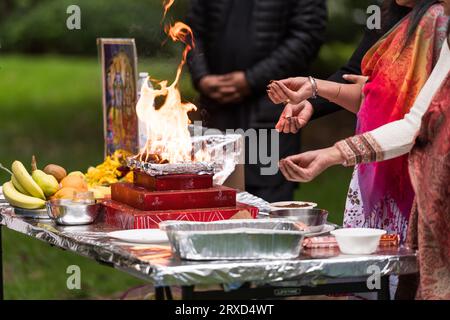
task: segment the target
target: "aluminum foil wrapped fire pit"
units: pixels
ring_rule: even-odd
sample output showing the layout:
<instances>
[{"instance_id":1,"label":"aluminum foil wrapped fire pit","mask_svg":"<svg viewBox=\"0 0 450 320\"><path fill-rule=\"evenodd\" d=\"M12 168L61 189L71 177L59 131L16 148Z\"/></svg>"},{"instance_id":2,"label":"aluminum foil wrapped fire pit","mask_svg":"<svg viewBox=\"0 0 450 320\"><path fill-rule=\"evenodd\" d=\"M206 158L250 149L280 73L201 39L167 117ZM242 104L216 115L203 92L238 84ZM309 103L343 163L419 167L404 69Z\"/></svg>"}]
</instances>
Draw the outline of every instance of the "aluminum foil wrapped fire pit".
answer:
<instances>
[{"instance_id":1,"label":"aluminum foil wrapped fire pit","mask_svg":"<svg viewBox=\"0 0 450 320\"><path fill-rule=\"evenodd\" d=\"M139 169L145 172L149 175L154 176L173 174L212 174L215 172L213 163L200 162L194 163L178 163L174 164L166 163L162 164L146 162L136 159L132 158L128 158L127 161L129 167L133 169Z\"/></svg>"},{"instance_id":2,"label":"aluminum foil wrapped fire pit","mask_svg":"<svg viewBox=\"0 0 450 320\"><path fill-rule=\"evenodd\" d=\"M176 163L154 163L142 161L138 157L131 157L127 159L128 166L133 169L139 169L152 176L175 174L214 174L214 183L220 185L233 173L237 164L244 164L244 140L242 136L238 134L224 134L217 130L213 130L191 125L189 128L191 134L192 150L192 155L201 150L208 153L209 161Z\"/></svg>"}]
</instances>

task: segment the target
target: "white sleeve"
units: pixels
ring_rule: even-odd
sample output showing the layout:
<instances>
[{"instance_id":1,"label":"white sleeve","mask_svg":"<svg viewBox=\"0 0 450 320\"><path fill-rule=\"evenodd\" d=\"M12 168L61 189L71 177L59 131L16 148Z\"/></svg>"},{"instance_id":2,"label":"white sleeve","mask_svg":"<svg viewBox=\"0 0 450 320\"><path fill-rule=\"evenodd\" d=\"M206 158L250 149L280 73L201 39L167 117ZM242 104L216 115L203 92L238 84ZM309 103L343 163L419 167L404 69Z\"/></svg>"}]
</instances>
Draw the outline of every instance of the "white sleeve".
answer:
<instances>
[{"instance_id":1,"label":"white sleeve","mask_svg":"<svg viewBox=\"0 0 450 320\"><path fill-rule=\"evenodd\" d=\"M413 106L403 119L387 124L370 132L371 136L380 146L383 153L383 159L386 160L394 158L410 152L414 144L416 136L420 128L423 115L425 114L435 94L440 87L447 76L450 69L450 52L447 41L443 46L440 58L429 78L419 94Z\"/></svg>"},{"instance_id":2,"label":"white sleeve","mask_svg":"<svg viewBox=\"0 0 450 320\"><path fill-rule=\"evenodd\" d=\"M416 135L420 128L422 118L428 108L429 104L423 103L415 103L409 113L401 120L395 121L387 124L370 132L371 136L379 145L383 154L382 159L386 160L394 158L410 152L414 144Z\"/></svg>"},{"instance_id":3,"label":"white sleeve","mask_svg":"<svg viewBox=\"0 0 450 320\"><path fill-rule=\"evenodd\" d=\"M450 68L450 49L447 41L442 49L441 55L432 73L419 94L413 106L403 119L389 123L369 132L342 140L335 144L344 156L344 166L352 166L358 164L391 159L408 153L412 148L421 125L422 118L431 103L434 96L448 75Z\"/></svg>"}]
</instances>

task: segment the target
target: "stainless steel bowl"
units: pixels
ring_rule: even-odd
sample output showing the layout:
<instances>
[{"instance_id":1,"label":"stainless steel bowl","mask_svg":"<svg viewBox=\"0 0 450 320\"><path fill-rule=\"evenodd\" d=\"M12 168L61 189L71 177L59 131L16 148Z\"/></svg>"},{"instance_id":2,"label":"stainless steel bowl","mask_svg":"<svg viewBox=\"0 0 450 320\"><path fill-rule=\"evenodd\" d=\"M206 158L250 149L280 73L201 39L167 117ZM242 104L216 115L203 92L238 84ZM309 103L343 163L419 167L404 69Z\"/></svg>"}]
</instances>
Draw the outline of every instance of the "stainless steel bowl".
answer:
<instances>
[{"instance_id":1,"label":"stainless steel bowl","mask_svg":"<svg viewBox=\"0 0 450 320\"><path fill-rule=\"evenodd\" d=\"M299 222L307 227L306 231L314 233L317 232L321 232L326 224L327 223L328 211L320 209L294 208L290 209L275 210L270 212L270 218L279 218L292 220L296 222Z\"/></svg>"},{"instance_id":2,"label":"stainless steel bowl","mask_svg":"<svg viewBox=\"0 0 450 320\"><path fill-rule=\"evenodd\" d=\"M51 200L46 202L47 212L50 218L54 219L57 224L66 225L84 225L93 223L99 214L102 208L102 204L94 202L74 202L70 200L58 199L60 200Z\"/></svg>"}]
</instances>

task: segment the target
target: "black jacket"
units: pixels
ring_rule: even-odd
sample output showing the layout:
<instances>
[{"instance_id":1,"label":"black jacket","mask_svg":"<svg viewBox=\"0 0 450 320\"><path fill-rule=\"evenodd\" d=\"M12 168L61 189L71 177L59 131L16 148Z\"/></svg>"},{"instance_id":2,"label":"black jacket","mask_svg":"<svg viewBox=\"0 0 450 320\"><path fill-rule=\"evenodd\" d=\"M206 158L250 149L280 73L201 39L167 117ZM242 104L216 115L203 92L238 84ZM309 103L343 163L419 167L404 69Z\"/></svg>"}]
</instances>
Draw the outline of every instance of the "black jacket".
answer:
<instances>
[{"instance_id":1,"label":"black jacket","mask_svg":"<svg viewBox=\"0 0 450 320\"><path fill-rule=\"evenodd\" d=\"M317 54L324 40L324 34L326 27L327 13L325 0L254 0L254 7L252 15L252 22L254 30L251 48L242 48L242 50L250 50L252 64L245 71L247 79L252 90L252 99L245 104L258 104L251 108L251 122L262 123L273 125L282 111L280 107L272 105L266 97L266 87L271 79L280 79L305 74L309 66ZM220 34L226 22L230 0L193 0L186 22L192 27L194 33L196 48L189 54L188 63L194 85L197 86L199 81L203 76L215 73L215 63L213 49L220 40ZM208 100L207 104L209 108L214 108L214 102ZM247 30L236 30L237 34Z\"/></svg>"},{"instance_id":2,"label":"black jacket","mask_svg":"<svg viewBox=\"0 0 450 320\"><path fill-rule=\"evenodd\" d=\"M361 68L361 62L367 52L384 34L381 30L370 30L366 28L363 38L347 63L331 76L327 79L331 81L341 83L348 83L341 77L346 74L354 74L359 75L362 73ZM314 108L314 112L313 119L319 118L343 109L342 107L327 100L322 98L319 98L315 100L310 100ZM389 19L385 28L388 30L399 22L404 16L401 16Z\"/></svg>"}]
</instances>

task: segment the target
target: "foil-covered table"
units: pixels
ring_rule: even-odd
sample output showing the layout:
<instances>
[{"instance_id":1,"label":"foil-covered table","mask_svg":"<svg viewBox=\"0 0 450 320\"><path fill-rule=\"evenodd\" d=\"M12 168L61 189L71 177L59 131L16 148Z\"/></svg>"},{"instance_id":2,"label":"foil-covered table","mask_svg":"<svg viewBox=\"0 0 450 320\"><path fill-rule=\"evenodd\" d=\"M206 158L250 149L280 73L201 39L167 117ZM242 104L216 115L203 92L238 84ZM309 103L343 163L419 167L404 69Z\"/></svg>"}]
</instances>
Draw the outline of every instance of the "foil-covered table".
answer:
<instances>
[{"instance_id":1,"label":"foil-covered table","mask_svg":"<svg viewBox=\"0 0 450 320\"><path fill-rule=\"evenodd\" d=\"M304 250L298 258L289 260L215 261L183 261L169 254L165 256L148 254L147 249L151 249L152 245L139 245L121 242L107 236L107 233L116 229L102 223L96 223L85 226L58 226L52 220L24 218L16 215L11 207L0 198L0 225L56 246L92 259L153 283L157 287L207 285L218 284L255 283L259 285L286 286L311 286L353 278L368 278L373 272L374 268L379 271L381 277L392 275L409 274L417 272L416 253L406 248L384 248L372 255L360 256L341 255L338 249ZM245 192L240 192L238 196L238 201L259 207L262 218L268 211L267 202Z\"/></svg>"}]
</instances>

